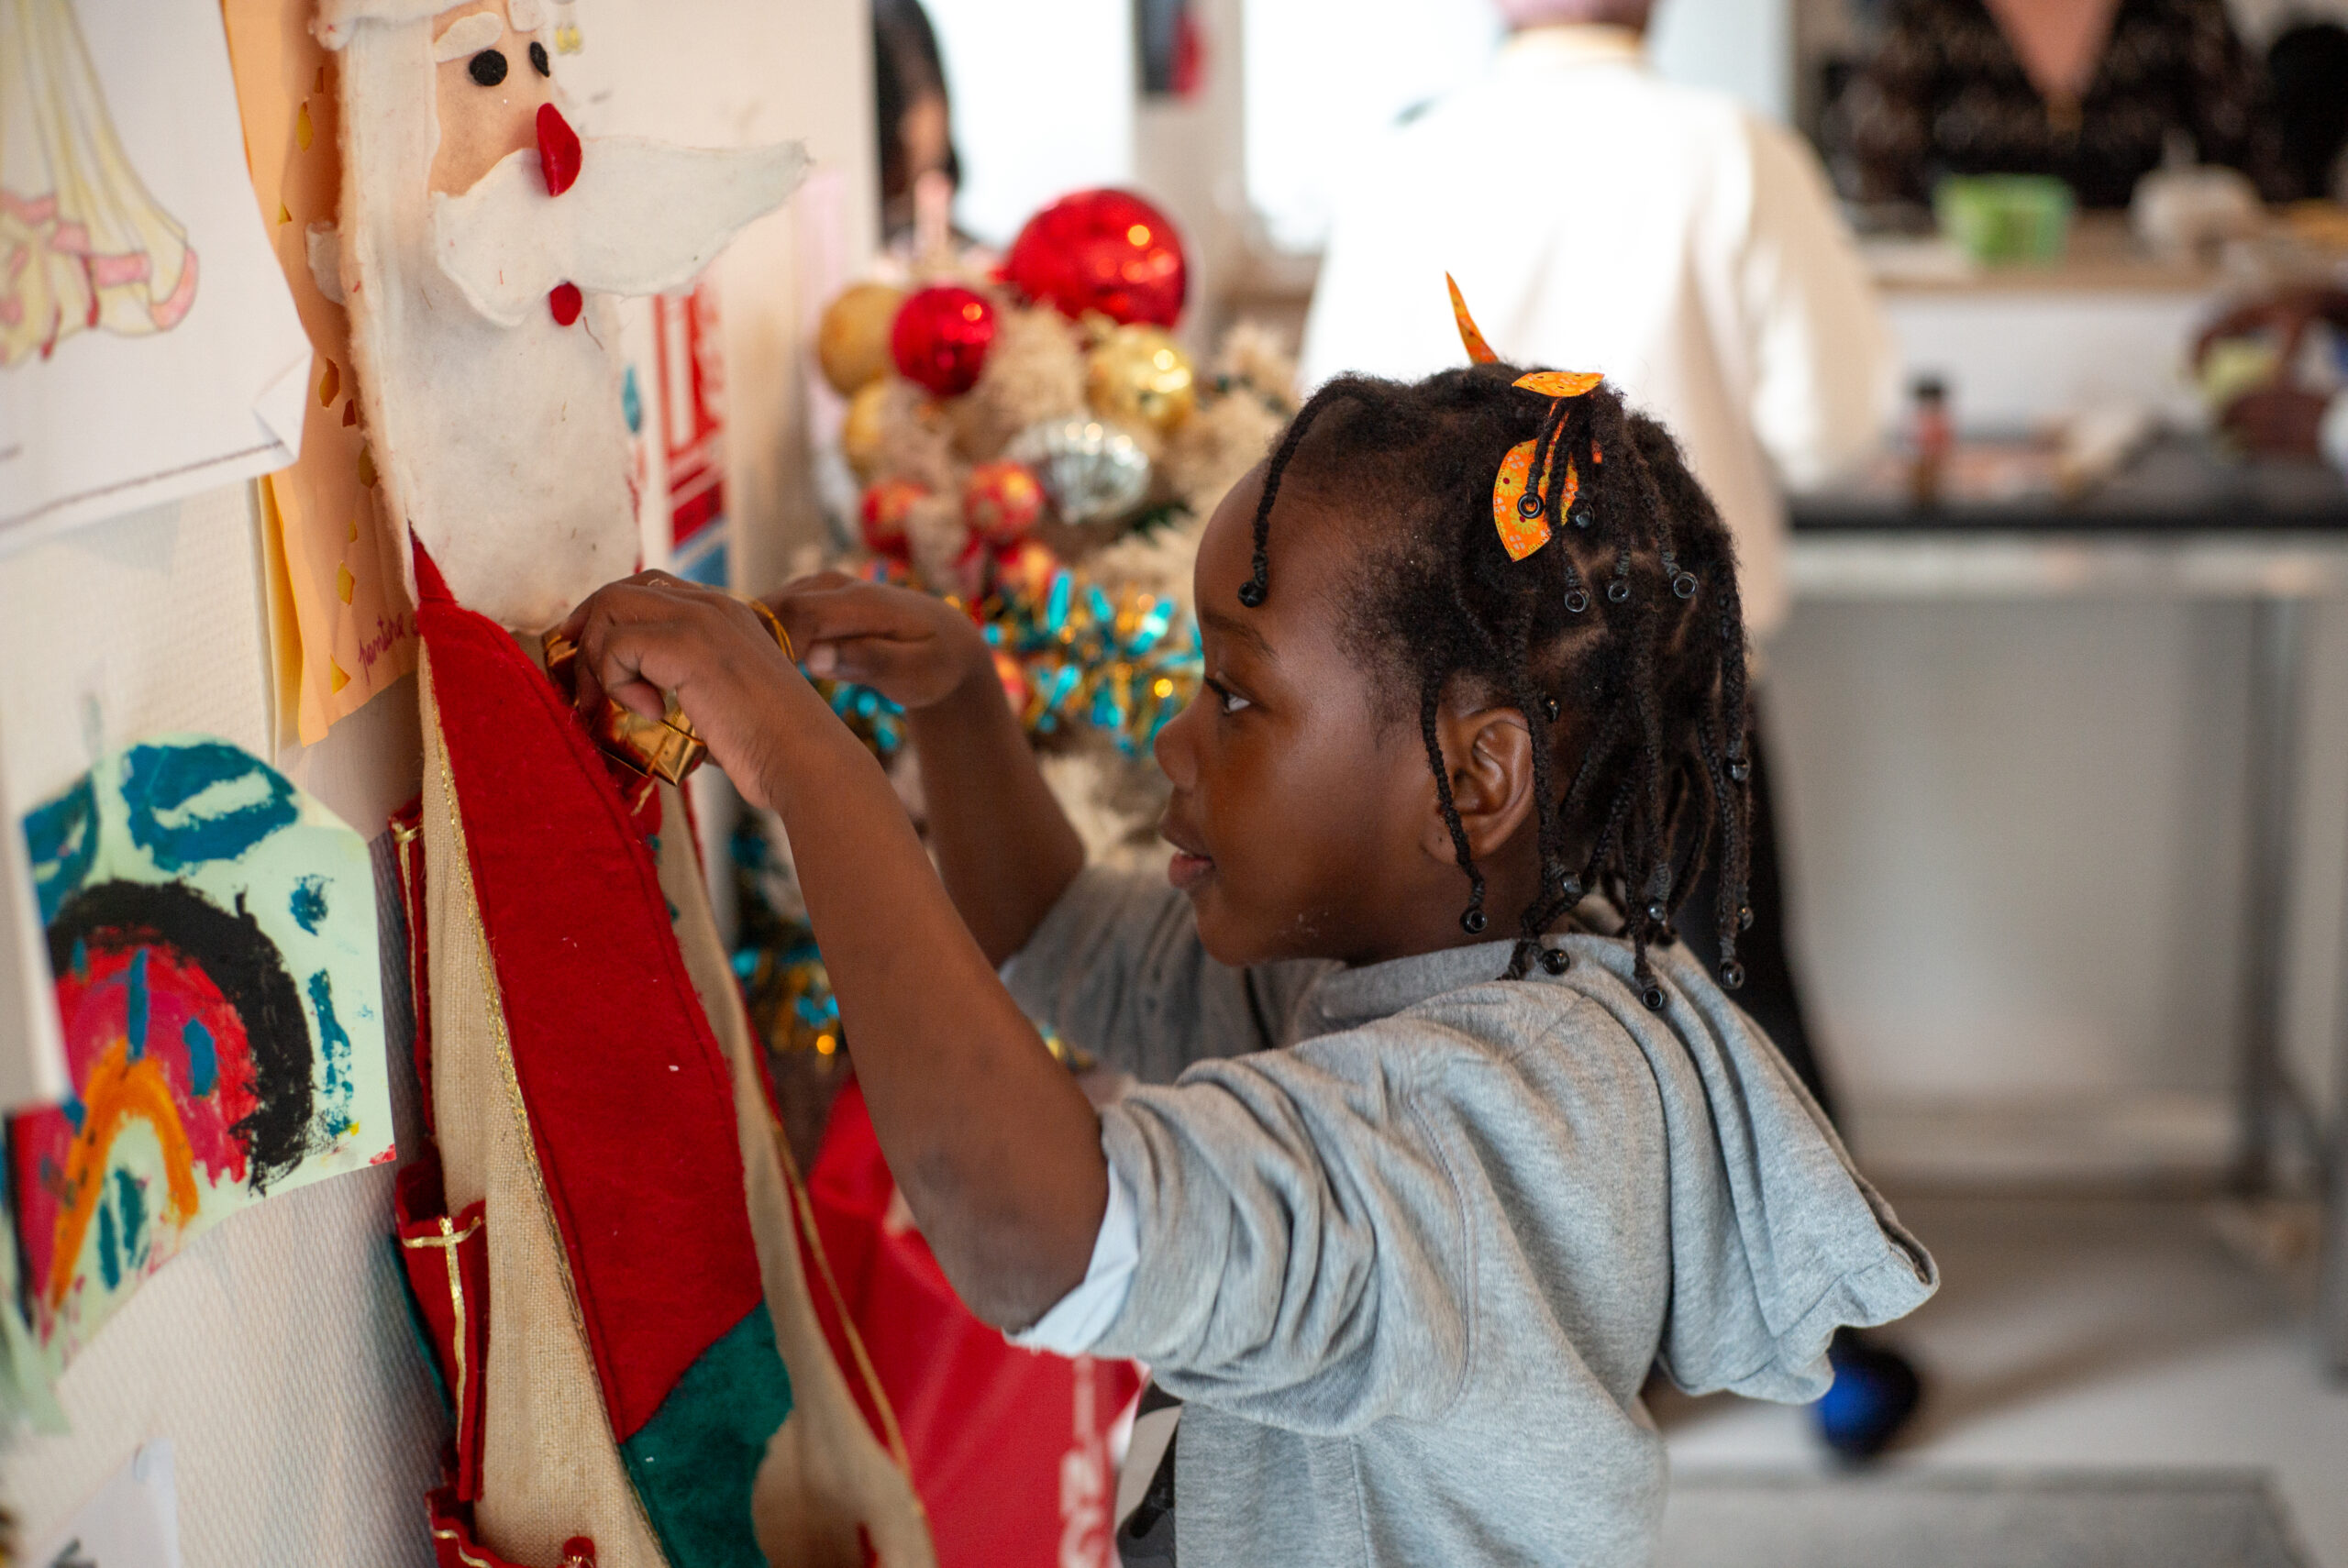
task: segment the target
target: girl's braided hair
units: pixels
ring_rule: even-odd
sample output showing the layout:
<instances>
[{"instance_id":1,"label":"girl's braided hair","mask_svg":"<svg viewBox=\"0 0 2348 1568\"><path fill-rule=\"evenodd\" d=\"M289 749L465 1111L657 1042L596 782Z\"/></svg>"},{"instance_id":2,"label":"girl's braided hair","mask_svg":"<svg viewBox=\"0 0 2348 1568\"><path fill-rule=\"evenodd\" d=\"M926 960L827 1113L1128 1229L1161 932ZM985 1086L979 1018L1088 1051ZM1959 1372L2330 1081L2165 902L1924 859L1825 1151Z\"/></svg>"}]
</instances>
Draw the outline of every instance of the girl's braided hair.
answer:
<instances>
[{"instance_id":1,"label":"girl's braided hair","mask_svg":"<svg viewBox=\"0 0 2348 1568\"><path fill-rule=\"evenodd\" d=\"M1538 811L1539 889L1523 911L1506 977L1521 978L1535 961L1559 973L1567 955L1538 942L1551 922L1597 890L1623 911L1645 1002L1659 1011L1666 1000L1648 960L1706 863L1717 864L1721 982L1741 985L1735 937L1746 922L1750 771L1745 646L1730 536L1666 428L1626 406L1609 385L1562 402L1512 385L1521 368L1490 362L1442 372L1412 384L1350 375L1328 382L1302 407L1272 453L1254 519L1253 572L1238 597L1252 609L1270 592L1266 543L1282 482L1301 482L1367 538L1345 630L1359 657L1400 688L1387 715L1401 721L1410 695L1458 863L1472 890L1461 924L1471 935L1483 930L1485 883L1453 801L1437 733L1438 704L1453 681L1523 712L1530 732ZM1537 439L1531 473L1553 536L1523 561L1510 560L1491 517L1494 476L1511 447ZM1567 458L1580 484L1567 506Z\"/></svg>"}]
</instances>

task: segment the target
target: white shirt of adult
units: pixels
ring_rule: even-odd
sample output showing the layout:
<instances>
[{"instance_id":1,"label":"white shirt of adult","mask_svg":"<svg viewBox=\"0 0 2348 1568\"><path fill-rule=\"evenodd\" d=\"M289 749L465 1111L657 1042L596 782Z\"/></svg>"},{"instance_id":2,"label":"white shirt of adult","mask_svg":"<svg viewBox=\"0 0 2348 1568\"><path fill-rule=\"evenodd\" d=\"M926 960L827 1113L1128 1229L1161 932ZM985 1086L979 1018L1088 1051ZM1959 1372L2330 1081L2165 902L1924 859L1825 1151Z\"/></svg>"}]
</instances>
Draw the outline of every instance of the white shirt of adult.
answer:
<instances>
[{"instance_id":1,"label":"white shirt of adult","mask_svg":"<svg viewBox=\"0 0 2348 1568\"><path fill-rule=\"evenodd\" d=\"M1791 134L1721 94L1666 83L1648 70L1638 33L1624 28L1567 24L1515 34L1485 80L1438 103L1389 137L1340 202L1304 336L1301 372L1309 387L1349 370L1410 380L1465 362L1442 279L1453 273L1489 342L1511 361L1603 373L1633 403L1670 426L1735 538L1747 628L1757 645L1782 624L1788 607L1785 488L1813 487L1877 447L1895 402L1895 349L1870 282L1813 155Z\"/></svg>"}]
</instances>

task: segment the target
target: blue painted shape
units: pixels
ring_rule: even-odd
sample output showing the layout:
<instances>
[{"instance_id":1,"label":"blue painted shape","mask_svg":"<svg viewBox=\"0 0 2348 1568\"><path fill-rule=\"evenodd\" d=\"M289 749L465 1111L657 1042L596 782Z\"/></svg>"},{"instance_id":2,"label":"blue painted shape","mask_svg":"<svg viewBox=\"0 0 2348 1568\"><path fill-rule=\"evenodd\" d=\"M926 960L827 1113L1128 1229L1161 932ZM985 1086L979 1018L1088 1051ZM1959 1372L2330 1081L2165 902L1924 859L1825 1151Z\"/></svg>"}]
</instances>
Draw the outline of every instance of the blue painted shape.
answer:
<instances>
[{"instance_id":1,"label":"blue painted shape","mask_svg":"<svg viewBox=\"0 0 2348 1568\"><path fill-rule=\"evenodd\" d=\"M86 776L63 796L31 812L22 820L38 902L43 924L52 923L65 899L81 888L93 867L98 848L98 828L94 786Z\"/></svg>"},{"instance_id":2,"label":"blue painted shape","mask_svg":"<svg viewBox=\"0 0 2348 1568\"><path fill-rule=\"evenodd\" d=\"M225 742L200 741L165 745L138 745L126 753L122 788L131 838L167 874L205 862L235 859L274 833L296 822L299 812L291 783L258 759Z\"/></svg>"},{"instance_id":3,"label":"blue painted shape","mask_svg":"<svg viewBox=\"0 0 2348 1568\"><path fill-rule=\"evenodd\" d=\"M118 1169L115 1172L117 1205L121 1213L121 1244L126 1261L135 1267L144 1261L146 1250L146 1220L143 1185L130 1171Z\"/></svg>"},{"instance_id":4,"label":"blue painted shape","mask_svg":"<svg viewBox=\"0 0 2348 1568\"><path fill-rule=\"evenodd\" d=\"M126 1029L127 1039L127 1060L135 1062L144 1056L149 1028L150 1000L148 979L149 949L141 945L133 955L127 971L126 1010Z\"/></svg>"},{"instance_id":5,"label":"blue painted shape","mask_svg":"<svg viewBox=\"0 0 2348 1568\"><path fill-rule=\"evenodd\" d=\"M325 894L327 880L324 877L313 874L301 877L290 897L290 912L305 932L315 935L329 912Z\"/></svg>"},{"instance_id":6,"label":"blue painted shape","mask_svg":"<svg viewBox=\"0 0 2348 1568\"><path fill-rule=\"evenodd\" d=\"M101 1276L105 1287L110 1291L119 1287L122 1275L122 1259L113 1206L101 1195L98 1205L99 1262Z\"/></svg>"},{"instance_id":7,"label":"blue painted shape","mask_svg":"<svg viewBox=\"0 0 2348 1568\"><path fill-rule=\"evenodd\" d=\"M310 976L305 987L318 1023L322 1055L326 1071L324 1091L330 1096L347 1096L352 1089L350 1075L353 1043L339 1021L335 1011L330 974L322 969Z\"/></svg>"},{"instance_id":8,"label":"blue painted shape","mask_svg":"<svg viewBox=\"0 0 2348 1568\"><path fill-rule=\"evenodd\" d=\"M643 420L643 401L637 369L631 364L626 368L622 392L622 405L625 421L631 436L641 432Z\"/></svg>"},{"instance_id":9,"label":"blue painted shape","mask_svg":"<svg viewBox=\"0 0 2348 1568\"><path fill-rule=\"evenodd\" d=\"M217 1075L217 1055L216 1043L208 1030L200 1020L189 1019L183 1026L182 1035L189 1063L191 1096L198 1099L206 1098L215 1091Z\"/></svg>"}]
</instances>

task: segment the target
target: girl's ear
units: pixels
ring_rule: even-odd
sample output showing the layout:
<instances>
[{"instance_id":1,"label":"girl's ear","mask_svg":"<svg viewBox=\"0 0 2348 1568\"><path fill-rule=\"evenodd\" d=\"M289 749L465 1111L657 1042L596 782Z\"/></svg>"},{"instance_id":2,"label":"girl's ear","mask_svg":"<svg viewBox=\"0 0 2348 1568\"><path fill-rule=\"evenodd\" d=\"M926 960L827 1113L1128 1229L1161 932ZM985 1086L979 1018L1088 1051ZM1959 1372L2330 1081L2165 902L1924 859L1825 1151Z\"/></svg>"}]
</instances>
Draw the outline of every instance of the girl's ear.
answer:
<instances>
[{"instance_id":1,"label":"girl's ear","mask_svg":"<svg viewBox=\"0 0 2348 1568\"><path fill-rule=\"evenodd\" d=\"M1437 716L1437 736L1444 752L1453 800L1473 856L1485 861L1515 834L1536 809L1531 734L1523 716L1513 707L1498 706L1465 712L1446 702ZM1431 817L1423 845L1430 856L1447 866L1456 865L1456 848L1438 811Z\"/></svg>"}]
</instances>

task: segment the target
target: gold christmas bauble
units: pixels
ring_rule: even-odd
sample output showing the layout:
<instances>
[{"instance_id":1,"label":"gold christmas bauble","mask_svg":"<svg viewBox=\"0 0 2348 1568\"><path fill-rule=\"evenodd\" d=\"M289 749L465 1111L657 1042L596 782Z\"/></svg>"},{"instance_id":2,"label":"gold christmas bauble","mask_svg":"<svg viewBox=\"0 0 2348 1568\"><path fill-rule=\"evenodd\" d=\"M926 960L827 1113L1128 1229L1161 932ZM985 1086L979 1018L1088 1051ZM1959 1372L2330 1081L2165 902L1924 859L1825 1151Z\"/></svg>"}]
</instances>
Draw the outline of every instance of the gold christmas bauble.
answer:
<instances>
[{"instance_id":1,"label":"gold christmas bauble","mask_svg":"<svg viewBox=\"0 0 2348 1568\"><path fill-rule=\"evenodd\" d=\"M885 378L870 381L850 397L840 436L843 455L859 480L869 482L882 446L884 434L884 409L889 383Z\"/></svg>"},{"instance_id":2,"label":"gold christmas bauble","mask_svg":"<svg viewBox=\"0 0 2348 1568\"><path fill-rule=\"evenodd\" d=\"M1194 372L1189 357L1164 329L1148 325L1129 325L1114 328L1092 349L1088 361L1088 399L1094 411L1106 418L1146 425L1162 434L1170 431L1188 418L1195 404Z\"/></svg>"},{"instance_id":3,"label":"gold christmas bauble","mask_svg":"<svg viewBox=\"0 0 2348 1568\"><path fill-rule=\"evenodd\" d=\"M887 284L867 282L849 286L826 307L820 321L817 348L821 368L827 381L844 396L851 396L882 378L891 368L891 336L895 317L905 298L903 292Z\"/></svg>"}]
</instances>

